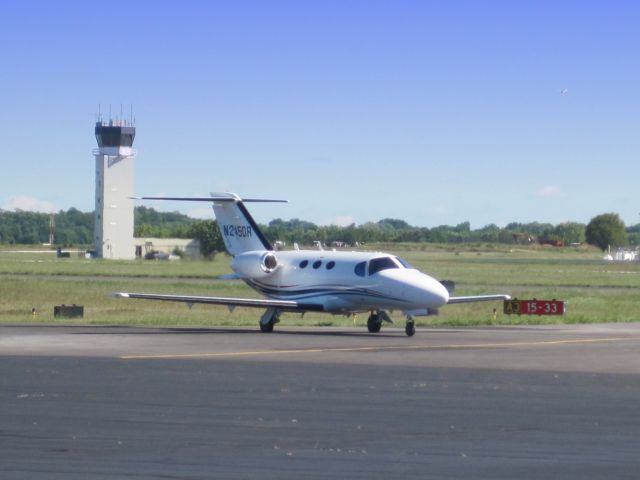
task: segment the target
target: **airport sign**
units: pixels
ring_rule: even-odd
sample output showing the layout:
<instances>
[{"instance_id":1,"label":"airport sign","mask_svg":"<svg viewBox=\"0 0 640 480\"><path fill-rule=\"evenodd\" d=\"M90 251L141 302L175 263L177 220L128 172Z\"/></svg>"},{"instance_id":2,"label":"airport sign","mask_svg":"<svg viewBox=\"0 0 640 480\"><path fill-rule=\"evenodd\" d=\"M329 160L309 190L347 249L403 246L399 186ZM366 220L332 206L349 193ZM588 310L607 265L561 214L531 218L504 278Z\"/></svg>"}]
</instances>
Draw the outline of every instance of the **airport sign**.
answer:
<instances>
[{"instance_id":1,"label":"airport sign","mask_svg":"<svg viewBox=\"0 0 640 480\"><path fill-rule=\"evenodd\" d=\"M511 314L524 315L563 315L565 312L565 306L564 301L554 299L552 300L537 300L539 299L525 300L513 299L504 301L504 314L511 315Z\"/></svg>"}]
</instances>

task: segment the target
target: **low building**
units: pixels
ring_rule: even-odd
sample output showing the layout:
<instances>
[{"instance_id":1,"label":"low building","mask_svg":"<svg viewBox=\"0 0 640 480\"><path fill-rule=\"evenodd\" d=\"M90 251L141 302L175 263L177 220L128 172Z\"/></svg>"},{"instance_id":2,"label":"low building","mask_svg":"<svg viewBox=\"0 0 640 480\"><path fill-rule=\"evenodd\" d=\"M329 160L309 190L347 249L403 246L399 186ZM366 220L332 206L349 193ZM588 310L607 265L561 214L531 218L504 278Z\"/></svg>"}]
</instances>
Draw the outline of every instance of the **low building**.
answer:
<instances>
[{"instance_id":1,"label":"low building","mask_svg":"<svg viewBox=\"0 0 640 480\"><path fill-rule=\"evenodd\" d=\"M200 257L200 245L198 240L194 239L168 238L150 238L134 238L134 241L136 257L143 258L147 255L153 252L157 252L170 255L177 251L183 252L185 257L190 258L196 258Z\"/></svg>"}]
</instances>

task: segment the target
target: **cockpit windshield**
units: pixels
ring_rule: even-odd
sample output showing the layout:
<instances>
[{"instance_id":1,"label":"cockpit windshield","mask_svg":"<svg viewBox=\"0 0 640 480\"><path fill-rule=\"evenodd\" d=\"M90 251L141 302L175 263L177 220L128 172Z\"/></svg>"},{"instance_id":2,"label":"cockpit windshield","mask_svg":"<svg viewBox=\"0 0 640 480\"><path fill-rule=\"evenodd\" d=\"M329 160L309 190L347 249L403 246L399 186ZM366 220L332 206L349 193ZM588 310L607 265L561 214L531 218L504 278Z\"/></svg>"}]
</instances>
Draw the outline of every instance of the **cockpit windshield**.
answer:
<instances>
[{"instance_id":1,"label":"cockpit windshield","mask_svg":"<svg viewBox=\"0 0 640 480\"><path fill-rule=\"evenodd\" d=\"M405 260L399 257L395 257L396 261L397 261L405 268L410 269L414 269L414 267Z\"/></svg>"},{"instance_id":2,"label":"cockpit windshield","mask_svg":"<svg viewBox=\"0 0 640 480\"><path fill-rule=\"evenodd\" d=\"M369 263L369 275L372 275L378 272L383 270L396 268L400 268L398 264L390 257L382 257L373 259Z\"/></svg>"}]
</instances>

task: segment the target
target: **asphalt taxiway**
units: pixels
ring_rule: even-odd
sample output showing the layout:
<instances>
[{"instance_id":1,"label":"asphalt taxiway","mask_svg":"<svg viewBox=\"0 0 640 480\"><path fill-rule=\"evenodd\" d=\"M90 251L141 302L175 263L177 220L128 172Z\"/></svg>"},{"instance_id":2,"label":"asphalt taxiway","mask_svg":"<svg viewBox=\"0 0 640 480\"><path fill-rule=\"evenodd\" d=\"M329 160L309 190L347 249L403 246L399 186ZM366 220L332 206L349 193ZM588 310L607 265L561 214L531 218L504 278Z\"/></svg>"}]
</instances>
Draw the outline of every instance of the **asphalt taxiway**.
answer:
<instances>
[{"instance_id":1,"label":"asphalt taxiway","mask_svg":"<svg viewBox=\"0 0 640 480\"><path fill-rule=\"evenodd\" d=\"M156 329L113 327L0 326L0 478L303 478L616 478L636 478L640 467L640 324L438 329L420 329L415 337L407 338L401 329L387 329L374 335L355 329L277 328L273 334L263 334L252 329Z\"/></svg>"}]
</instances>

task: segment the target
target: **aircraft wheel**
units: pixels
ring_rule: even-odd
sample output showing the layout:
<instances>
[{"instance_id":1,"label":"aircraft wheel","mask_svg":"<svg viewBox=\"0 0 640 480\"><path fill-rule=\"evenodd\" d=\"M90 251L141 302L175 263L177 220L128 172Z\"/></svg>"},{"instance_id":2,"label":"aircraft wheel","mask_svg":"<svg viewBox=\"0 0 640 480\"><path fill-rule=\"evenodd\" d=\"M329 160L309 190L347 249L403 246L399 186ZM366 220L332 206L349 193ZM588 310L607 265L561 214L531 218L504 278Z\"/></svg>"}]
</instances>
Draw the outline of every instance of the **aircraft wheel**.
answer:
<instances>
[{"instance_id":1,"label":"aircraft wheel","mask_svg":"<svg viewBox=\"0 0 640 480\"><path fill-rule=\"evenodd\" d=\"M372 313L369 317L368 319L367 326L369 332L372 333L376 333L380 332L382 323L378 314Z\"/></svg>"},{"instance_id":2,"label":"aircraft wheel","mask_svg":"<svg viewBox=\"0 0 640 480\"><path fill-rule=\"evenodd\" d=\"M265 333L269 333L273 332L275 323L272 321L269 322L265 324L261 323L260 322L260 326L261 332Z\"/></svg>"},{"instance_id":3,"label":"aircraft wheel","mask_svg":"<svg viewBox=\"0 0 640 480\"><path fill-rule=\"evenodd\" d=\"M408 320L406 324L405 331L407 336L412 337L415 333L415 324L413 320Z\"/></svg>"}]
</instances>

